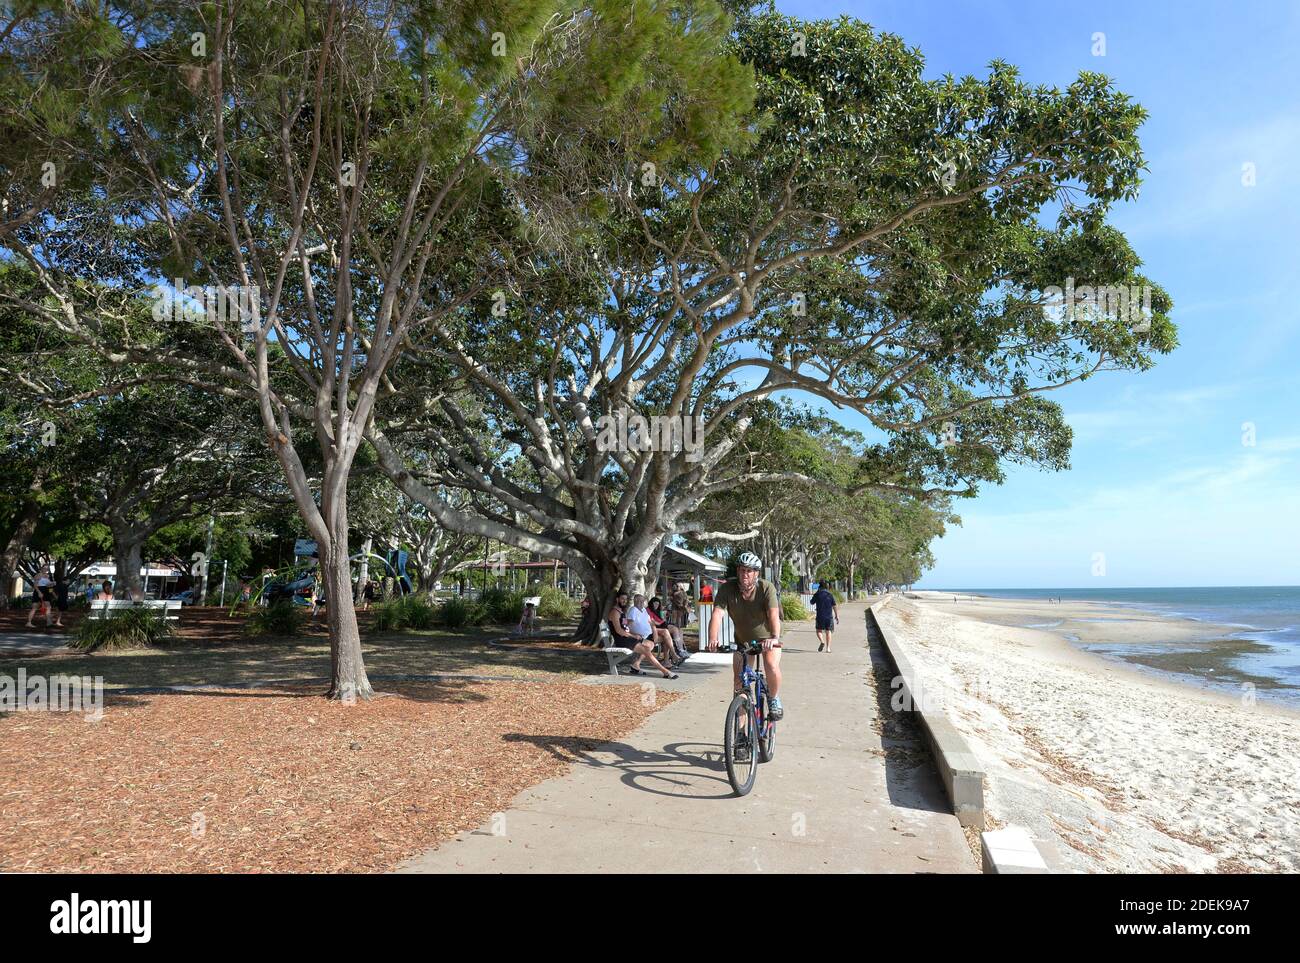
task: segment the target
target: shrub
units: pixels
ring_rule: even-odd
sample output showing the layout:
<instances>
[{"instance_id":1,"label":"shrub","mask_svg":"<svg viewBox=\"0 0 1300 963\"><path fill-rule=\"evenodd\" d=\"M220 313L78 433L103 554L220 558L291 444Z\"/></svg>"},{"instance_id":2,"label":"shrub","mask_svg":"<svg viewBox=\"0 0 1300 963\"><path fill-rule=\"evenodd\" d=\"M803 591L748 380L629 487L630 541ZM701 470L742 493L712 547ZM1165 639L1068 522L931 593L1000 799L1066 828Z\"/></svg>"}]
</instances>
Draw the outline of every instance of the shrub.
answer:
<instances>
[{"instance_id":1,"label":"shrub","mask_svg":"<svg viewBox=\"0 0 1300 963\"><path fill-rule=\"evenodd\" d=\"M837 589L830 589L831 593L837 604L843 604L846 600L844 593Z\"/></svg>"},{"instance_id":2,"label":"shrub","mask_svg":"<svg viewBox=\"0 0 1300 963\"><path fill-rule=\"evenodd\" d=\"M432 628L436 622L437 612L436 604L427 593L407 595L402 601L407 627L416 630L423 630Z\"/></svg>"},{"instance_id":3,"label":"shrub","mask_svg":"<svg viewBox=\"0 0 1300 963\"><path fill-rule=\"evenodd\" d=\"M554 588L544 588L540 594L541 600L538 610L539 618L560 621L576 621L580 613L579 603L564 592Z\"/></svg>"},{"instance_id":4,"label":"shrub","mask_svg":"<svg viewBox=\"0 0 1300 963\"><path fill-rule=\"evenodd\" d=\"M810 616L810 612L802 597L796 594L781 595L782 621L798 621L807 620Z\"/></svg>"},{"instance_id":5,"label":"shrub","mask_svg":"<svg viewBox=\"0 0 1300 963\"><path fill-rule=\"evenodd\" d=\"M244 630L247 634L258 636L268 635L273 636L296 636L301 630L305 617L301 608L288 601L277 601L276 603L263 607L256 607L245 623Z\"/></svg>"},{"instance_id":6,"label":"shrub","mask_svg":"<svg viewBox=\"0 0 1300 963\"><path fill-rule=\"evenodd\" d=\"M438 611L428 595L421 593L397 597L376 605L373 609L374 615L370 625L371 631L383 632L407 629L420 630L431 628L437 619Z\"/></svg>"},{"instance_id":7,"label":"shrub","mask_svg":"<svg viewBox=\"0 0 1300 963\"><path fill-rule=\"evenodd\" d=\"M170 639L174 634L161 611L143 608L115 610L106 618L82 620L72 641L72 647L89 652L104 649L111 650L150 647Z\"/></svg>"},{"instance_id":8,"label":"shrub","mask_svg":"<svg viewBox=\"0 0 1300 963\"><path fill-rule=\"evenodd\" d=\"M389 600L378 603L372 607L372 617L369 627L372 632L385 632L394 631L402 627L402 616L400 600Z\"/></svg>"},{"instance_id":9,"label":"shrub","mask_svg":"<svg viewBox=\"0 0 1300 963\"><path fill-rule=\"evenodd\" d=\"M438 623L448 628L460 628L472 623L473 617L477 614L474 604L459 596L453 596L443 601L436 609L435 616Z\"/></svg>"},{"instance_id":10,"label":"shrub","mask_svg":"<svg viewBox=\"0 0 1300 963\"><path fill-rule=\"evenodd\" d=\"M525 594L521 592L511 592L501 589L488 589L482 593L478 601L484 612L483 622L499 624L517 623L521 617L523 612Z\"/></svg>"}]
</instances>

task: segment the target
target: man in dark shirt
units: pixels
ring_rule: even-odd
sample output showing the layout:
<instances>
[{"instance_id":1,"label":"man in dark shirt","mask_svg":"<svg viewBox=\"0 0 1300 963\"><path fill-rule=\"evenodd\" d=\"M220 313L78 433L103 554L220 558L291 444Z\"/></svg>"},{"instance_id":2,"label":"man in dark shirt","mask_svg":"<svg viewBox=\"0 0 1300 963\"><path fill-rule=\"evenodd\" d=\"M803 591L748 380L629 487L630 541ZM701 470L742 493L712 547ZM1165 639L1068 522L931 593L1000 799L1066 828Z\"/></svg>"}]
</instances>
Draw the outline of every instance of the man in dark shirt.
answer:
<instances>
[{"instance_id":1,"label":"man in dark shirt","mask_svg":"<svg viewBox=\"0 0 1300 963\"><path fill-rule=\"evenodd\" d=\"M831 652L832 634L833 630L838 621L838 611L834 596L826 587L824 582L819 585L818 591L811 596L810 603L816 608L816 634L819 641L818 651Z\"/></svg>"}]
</instances>

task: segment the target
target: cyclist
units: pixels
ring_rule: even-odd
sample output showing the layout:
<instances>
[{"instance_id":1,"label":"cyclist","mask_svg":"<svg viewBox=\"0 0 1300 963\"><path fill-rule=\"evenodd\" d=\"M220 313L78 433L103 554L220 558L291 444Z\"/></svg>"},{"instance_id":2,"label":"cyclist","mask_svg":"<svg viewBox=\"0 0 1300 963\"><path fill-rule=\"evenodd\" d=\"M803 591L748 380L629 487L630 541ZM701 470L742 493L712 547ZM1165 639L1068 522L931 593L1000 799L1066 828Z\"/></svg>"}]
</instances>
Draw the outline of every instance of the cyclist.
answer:
<instances>
[{"instance_id":1,"label":"cyclist","mask_svg":"<svg viewBox=\"0 0 1300 963\"><path fill-rule=\"evenodd\" d=\"M780 659L781 608L777 589L771 582L758 576L763 562L753 552L744 552L737 563L737 578L726 582L718 591L708 629L708 650L716 652L724 611L729 614L734 624L737 642L743 645L752 640L761 641L765 672L769 694L769 716L773 721L783 718L783 707L778 695L781 679L779 667ZM741 674L746 656L743 649L738 649L733 656L733 692L741 692Z\"/></svg>"}]
</instances>

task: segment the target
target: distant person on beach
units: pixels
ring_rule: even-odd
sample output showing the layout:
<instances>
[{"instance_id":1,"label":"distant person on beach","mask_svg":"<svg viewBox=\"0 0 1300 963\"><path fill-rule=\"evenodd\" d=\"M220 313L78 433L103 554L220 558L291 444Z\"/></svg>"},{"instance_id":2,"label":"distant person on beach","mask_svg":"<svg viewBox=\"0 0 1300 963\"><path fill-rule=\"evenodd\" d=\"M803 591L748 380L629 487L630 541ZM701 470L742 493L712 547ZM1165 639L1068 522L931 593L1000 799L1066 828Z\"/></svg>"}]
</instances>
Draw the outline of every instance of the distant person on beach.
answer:
<instances>
[{"instance_id":1,"label":"distant person on beach","mask_svg":"<svg viewBox=\"0 0 1300 963\"><path fill-rule=\"evenodd\" d=\"M826 588L825 583L820 583L817 591L811 597L809 602L816 610L816 636L819 641L818 652L825 650L828 654L831 650L833 631L838 622L838 611L836 602L832 593Z\"/></svg>"}]
</instances>

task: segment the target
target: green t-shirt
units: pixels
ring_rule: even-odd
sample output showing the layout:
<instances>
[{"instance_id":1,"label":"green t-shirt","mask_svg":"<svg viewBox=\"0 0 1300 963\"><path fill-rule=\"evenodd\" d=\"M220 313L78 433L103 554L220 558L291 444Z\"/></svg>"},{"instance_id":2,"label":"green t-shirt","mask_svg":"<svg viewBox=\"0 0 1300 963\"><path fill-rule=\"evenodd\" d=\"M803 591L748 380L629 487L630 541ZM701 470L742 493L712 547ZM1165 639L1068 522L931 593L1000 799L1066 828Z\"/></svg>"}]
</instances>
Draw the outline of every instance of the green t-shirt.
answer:
<instances>
[{"instance_id":1,"label":"green t-shirt","mask_svg":"<svg viewBox=\"0 0 1300 963\"><path fill-rule=\"evenodd\" d=\"M770 608L780 608L779 595L774 584L760 577L757 582L753 598L747 601L741 597L739 583L734 580L727 581L718 591L714 604L726 611L735 625L735 642L743 646L752 640L770 638L774 627L768 624L768 615Z\"/></svg>"}]
</instances>

